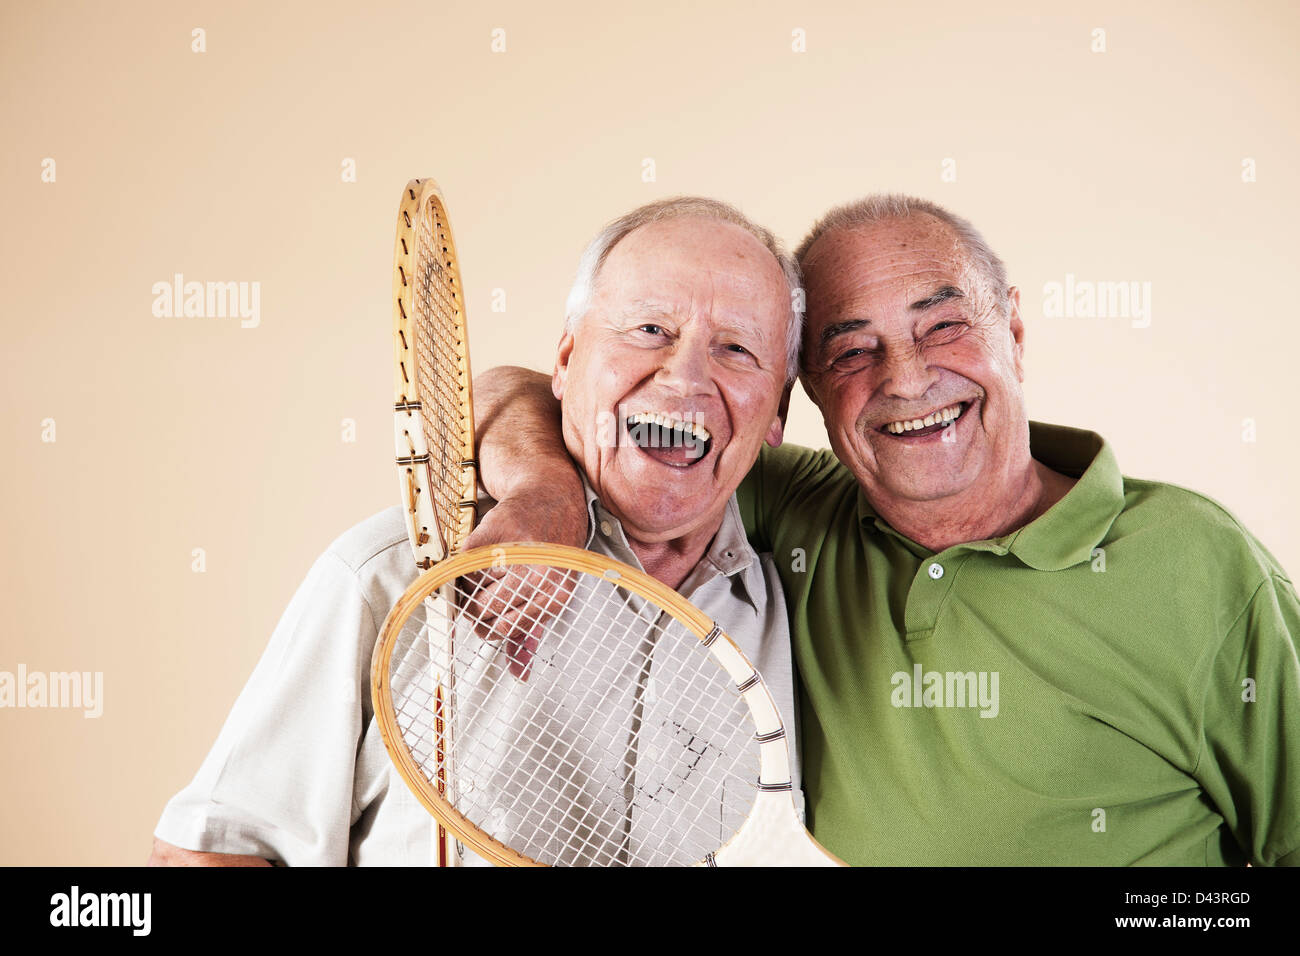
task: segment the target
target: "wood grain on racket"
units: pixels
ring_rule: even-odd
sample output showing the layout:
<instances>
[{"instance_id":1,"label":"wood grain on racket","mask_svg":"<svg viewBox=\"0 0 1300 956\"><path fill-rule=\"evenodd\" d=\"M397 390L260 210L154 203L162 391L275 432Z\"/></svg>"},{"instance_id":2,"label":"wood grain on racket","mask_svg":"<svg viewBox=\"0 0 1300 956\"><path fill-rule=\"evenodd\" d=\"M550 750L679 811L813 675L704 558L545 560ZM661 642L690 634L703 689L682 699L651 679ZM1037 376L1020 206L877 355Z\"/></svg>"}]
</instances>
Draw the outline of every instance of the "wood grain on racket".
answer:
<instances>
[{"instance_id":1,"label":"wood grain on racket","mask_svg":"<svg viewBox=\"0 0 1300 956\"><path fill-rule=\"evenodd\" d=\"M408 534L418 567L426 569L459 549L472 531L476 518L477 467L474 454L472 387L464 297L455 244L443 197L434 180L412 179L404 189L400 201L394 249L393 300L395 355L395 432L398 475ZM453 785L453 762L444 758L448 704L441 692L430 708L435 712L440 770L438 787ZM457 866L459 856L444 827L437 826L437 866ZM441 649L450 660L452 647ZM433 594L430 602L447 599Z\"/></svg>"},{"instance_id":2,"label":"wood grain on racket","mask_svg":"<svg viewBox=\"0 0 1300 956\"><path fill-rule=\"evenodd\" d=\"M474 528L477 470L474 452L472 389L464 298L454 241L442 194L433 179L412 179L403 190L398 216L394 255L393 300L395 343L395 428L398 470L409 535L418 565L425 569L459 548Z\"/></svg>"}]
</instances>

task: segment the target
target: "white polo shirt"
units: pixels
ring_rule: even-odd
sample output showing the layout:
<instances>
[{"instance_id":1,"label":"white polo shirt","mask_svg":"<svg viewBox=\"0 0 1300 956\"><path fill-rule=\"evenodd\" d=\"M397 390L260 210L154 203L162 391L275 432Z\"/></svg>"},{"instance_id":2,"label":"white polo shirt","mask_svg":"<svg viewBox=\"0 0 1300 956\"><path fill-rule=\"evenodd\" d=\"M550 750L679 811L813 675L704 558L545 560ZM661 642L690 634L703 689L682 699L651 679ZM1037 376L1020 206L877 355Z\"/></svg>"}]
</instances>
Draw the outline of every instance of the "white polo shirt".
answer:
<instances>
[{"instance_id":1,"label":"white polo shirt","mask_svg":"<svg viewBox=\"0 0 1300 956\"><path fill-rule=\"evenodd\" d=\"M160 840L194 851L255 855L293 865L428 865L436 860L436 823L393 769L374 718L370 694L370 658L384 617L418 575L399 506L358 524L332 544L312 568L291 601L253 673L194 780L168 803L154 832ZM709 549L678 590L725 629L764 677L788 729L797 727L788 622L779 580L770 555L758 556L747 543L734 496ZM587 488L590 528L587 549L641 567L618 522ZM802 803L797 755L791 753L796 802ZM798 731L787 734L794 751Z\"/></svg>"}]
</instances>

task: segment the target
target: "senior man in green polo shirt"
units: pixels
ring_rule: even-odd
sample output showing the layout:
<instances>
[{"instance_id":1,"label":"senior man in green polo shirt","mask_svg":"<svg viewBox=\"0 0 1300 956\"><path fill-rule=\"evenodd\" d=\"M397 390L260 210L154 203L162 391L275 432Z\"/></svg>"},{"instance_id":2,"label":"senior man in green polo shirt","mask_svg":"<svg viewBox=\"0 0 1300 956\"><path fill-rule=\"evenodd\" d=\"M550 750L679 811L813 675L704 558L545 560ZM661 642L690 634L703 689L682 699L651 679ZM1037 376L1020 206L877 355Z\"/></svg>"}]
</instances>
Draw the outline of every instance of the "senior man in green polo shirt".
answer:
<instances>
[{"instance_id":1,"label":"senior man in green polo shirt","mask_svg":"<svg viewBox=\"0 0 1300 956\"><path fill-rule=\"evenodd\" d=\"M1024 327L1002 263L970 224L933 204L898 196L878 196L831 211L799 248L808 305L801 380L825 419L833 451L766 449L740 491L741 510L755 547L776 555L786 592L801 690L804 782L812 831L827 848L856 864L1300 864L1300 606L1293 586L1272 556L1219 505L1189 490L1122 476L1111 447L1095 433L1029 422L1022 393ZM485 416L499 428L540 426L550 412L524 372L495 372ZM555 537L563 522L552 514L543 533Z\"/></svg>"}]
</instances>

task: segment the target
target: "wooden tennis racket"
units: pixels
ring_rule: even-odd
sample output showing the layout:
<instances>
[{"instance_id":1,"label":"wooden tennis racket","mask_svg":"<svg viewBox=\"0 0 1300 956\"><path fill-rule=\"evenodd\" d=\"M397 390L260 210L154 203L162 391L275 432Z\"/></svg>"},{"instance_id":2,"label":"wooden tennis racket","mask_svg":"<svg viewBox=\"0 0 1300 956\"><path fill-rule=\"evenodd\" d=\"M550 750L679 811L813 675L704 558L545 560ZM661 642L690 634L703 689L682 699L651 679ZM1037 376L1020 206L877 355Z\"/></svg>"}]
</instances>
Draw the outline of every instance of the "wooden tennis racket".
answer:
<instances>
[{"instance_id":1,"label":"wooden tennis racket","mask_svg":"<svg viewBox=\"0 0 1300 956\"><path fill-rule=\"evenodd\" d=\"M409 538L418 566L424 570L458 550L472 531L476 518L477 466L474 455L472 391L464 299L456 250L442 194L433 179L413 179L404 188L398 213L394 257L393 298L395 350L395 429L398 473ZM437 861L440 866L455 865L459 857L443 826L438 829ZM432 703L438 720L439 752L442 748L445 700L440 698ZM449 759L440 764L438 786L445 787L452 771ZM448 688L453 684L454 673L442 675ZM450 647L442 657L451 660Z\"/></svg>"},{"instance_id":2,"label":"wooden tennis racket","mask_svg":"<svg viewBox=\"0 0 1300 956\"><path fill-rule=\"evenodd\" d=\"M498 865L843 865L807 834L795 809L785 731L778 710L758 671L716 623L664 584L627 565L587 551L554 545L507 545L473 549L439 563L409 588L384 621L372 663L373 707L392 761L417 798L462 843ZM520 679L515 653L526 644L530 652L528 679ZM564 582L542 595L533 586L541 579ZM455 786L444 786L446 764L456 765Z\"/></svg>"}]
</instances>

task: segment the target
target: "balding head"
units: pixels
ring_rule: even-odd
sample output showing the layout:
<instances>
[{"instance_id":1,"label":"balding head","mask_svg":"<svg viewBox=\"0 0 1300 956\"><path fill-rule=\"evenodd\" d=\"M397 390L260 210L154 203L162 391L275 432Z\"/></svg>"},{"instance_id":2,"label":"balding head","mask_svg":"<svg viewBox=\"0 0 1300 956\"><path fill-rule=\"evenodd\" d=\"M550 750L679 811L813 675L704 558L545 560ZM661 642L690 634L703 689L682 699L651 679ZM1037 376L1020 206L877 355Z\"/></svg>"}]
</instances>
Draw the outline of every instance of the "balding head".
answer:
<instances>
[{"instance_id":1,"label":"balding head","mask_svg":"<svg viewBox=\"0 0 1300 956\"><path fill-rule=\"evenodd\" d=\"M792 383L798 372L798 358L804 314L799 290L800 278L797 264L771 232L752 221L733 205L702 197L683 196L660 200L643 205L608 224L592 239L582 254L578 270L566 302L565 327L567 332L573 332L577 323L590 309L601 269L615 247L632 232L648 224L682 218L693 218L729 223L743 229L760 242L774 258L782 273L788 294L789 320L785 336L787 359L787 381Z\"/></svg>"},{"instance_id":2,"label":"balding head","mask_svg":"<svg viewBox=\"0 0 1300 956\"><path fill-rule=\"evenodd\" d=\"M881 193L835 207L819 219L796 250L795 257L801 268L818 239L836 230L862 228L884 221L923 217L931 218L945 227L982 278L985 292L1004 314L1009 306L1009 289L1005 265L973 224L936 203L906 195Z\"/></svg>"}]
</instances>

